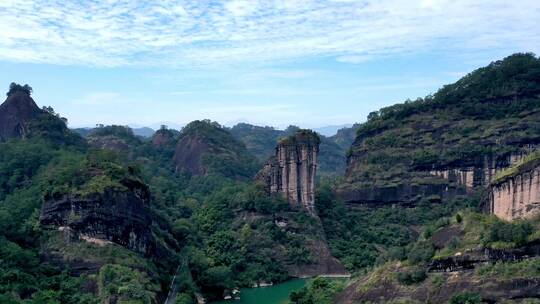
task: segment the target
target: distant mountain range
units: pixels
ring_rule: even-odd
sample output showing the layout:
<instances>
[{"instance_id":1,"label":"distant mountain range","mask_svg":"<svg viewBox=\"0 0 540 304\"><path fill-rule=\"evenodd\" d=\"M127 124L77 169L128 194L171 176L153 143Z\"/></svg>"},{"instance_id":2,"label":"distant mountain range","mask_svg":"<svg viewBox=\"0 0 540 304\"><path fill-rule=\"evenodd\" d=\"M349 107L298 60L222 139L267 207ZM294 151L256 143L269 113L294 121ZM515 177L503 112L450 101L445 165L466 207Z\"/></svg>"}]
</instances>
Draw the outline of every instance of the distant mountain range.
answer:
<instances>
[{"instance_id":1,"label":"distant mountain range","mask_svg":"<svg viewBox=\"0 0 540 304\"><path fill-rule=\"evenodd\" d=\"M351 128L354 124L344 124L340 125L331 125L314 128L312 129L316 132L327 137L333 136L337 134L338 130L346 128ZM151 127L131 127L133 133L137 136L148 138L152 137L156 130ZM81 128L76 128L72 129L84 137L88 136L88 134L95 128L86 127ZM180 130L182 127L182 125L177 124L169 127Z\"/></svg>"}]
</instances>

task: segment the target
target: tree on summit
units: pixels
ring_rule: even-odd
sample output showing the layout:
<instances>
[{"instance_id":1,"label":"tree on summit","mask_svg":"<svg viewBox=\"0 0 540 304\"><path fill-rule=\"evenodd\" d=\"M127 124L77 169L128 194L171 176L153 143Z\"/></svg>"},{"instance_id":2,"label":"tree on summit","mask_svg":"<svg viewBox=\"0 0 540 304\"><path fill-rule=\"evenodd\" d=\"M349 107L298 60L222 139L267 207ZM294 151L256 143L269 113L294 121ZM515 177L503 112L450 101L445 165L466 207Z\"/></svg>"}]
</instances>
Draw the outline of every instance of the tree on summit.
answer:
<instances>
[{"instance_id":1,"label":"tree on summit","mask_svg":"<svg viewBox=\"0 0 540 304\"><path fill-rule=\"evenodd\" d=\"M26 94L31 95L33 90L28 84L26 84L23 86L19 84L12 82L9 87L9 91L6 93L7 97L8 97L17 92L22 91L20 92L25 92Z\"/></svg>"}]
</instances>

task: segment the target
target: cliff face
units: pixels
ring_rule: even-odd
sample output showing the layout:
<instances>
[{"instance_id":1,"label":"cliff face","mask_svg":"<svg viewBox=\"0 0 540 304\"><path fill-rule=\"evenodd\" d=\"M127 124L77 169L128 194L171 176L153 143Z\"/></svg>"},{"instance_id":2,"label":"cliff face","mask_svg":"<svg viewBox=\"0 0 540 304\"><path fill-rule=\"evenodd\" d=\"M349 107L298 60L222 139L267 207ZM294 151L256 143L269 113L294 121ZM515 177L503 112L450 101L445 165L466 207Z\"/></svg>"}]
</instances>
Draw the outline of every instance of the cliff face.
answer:
<instances>
[{"instance_id":1,"label":"cliff face","mask_svg":"<svg viewBox=\"0 0 540 304\"><path fill-rule=\"evenodd\" d=\"M205 153L212 153L211 148L208 144L205 143L204 139L196 137L192 138L184 136L179 140L174 157L174 161L176 165L176 171L184 170L194 175L202 175L207 173L205 168L202 163L202 155Z\"/></svg>"},{"instance_id":2,"label":"cliff face","mask_svg":"<svg viewBox=\"0 0 540 304\"><path fill-rule=\"evenodd\" d=\"M320 140L316 134L311 131L305 130L300 130L295 134L280 141L276 149L276 155L269 160L259 174L258 179L262 180L267 186L270 193L281 193L293 207L303 207L313 214L315 211L314 205L315 197L315 177L317 169L317 160Z\"/></svg>"},{"instance_id":3,"label":"cliff face","mask_svg":"<svg viewBox=\"0 0 540 304\"><path fill-rule=\"evenodd\" d=\"M0 105L0 140L5 140L13 138L22 138L27 136L29 132L29 127L30 121L40 115L43 111L39 109L39 108L31 97L26 92L16 92L8 97L4 103Z\"/></svg>"},{"instance_id":4,"label":"cliff face","mask_svg":"<svg viewBox=\"0 0 540 304\"><path fill-rule=\"evenodd\" d=\"M116 243L136 252L148 255L154 251L150 229L151 221L148 208L149 194L147 186L136 180L127 179L122 181L123 189L107 188L102 192L97 192L86 194L75 194L71 193L57 194L51 197L46 196L41 210L40 223L49 227L53 227L66 233L71 239L80 240L101 244L111 242Z\"/></svg>"},{"instance_id":5,"label":"cliff face","mask_svg":"<svg viewBox=\"0 0 540 304\"><path fill-rule=\"evenodd\" d=\"M471 192L478 187L484 187L490 184L498 172L500 172L509 167L516 164L524 158L529 153L534 149L534 146L526 146L520 150L496 157L489 155L483 157L474 164L469 164L465 166L453 168L448 168L432 170L429 173L434 176L440 177L452 183L465 187L467 192Z\"/></svg>"},{"instance_id":6,"label":"cliff face","mask_svg":"<svg viewBox=\"0 0 540 304\"><path fill-rule=\"evenodd\" d=\"M490 184L496 174L515 163L540 144L540 84L535 76L540 66L540 60L532 55L516 54L477 70L453 84L444 86L435 95L385 108L370 114L366 123L360 125L354 142L348 154L346 180L337 187L336 192L350 204L375 203L414 203L423 198L425 192L443 198L461 194L465 195ZM381 200L372 193L384 193ZM512 82L512 90L505 85ZM385 194L389 188L395 193Z\"/></svg>"},{"instance_id":7,"label":"cliff face","mask_svg":"<svg viewBox=\"0 0 540 304\"><path fill-rule=\"evenodd\" d=\"M485 206L486 211L493 214L502 219L510 221L519 218L532 218L540 213L540 163L537 159L533 161L522 163L516 166L513 172L494 181L489 188L487 202Z\"/></svg>"}]
</instances>

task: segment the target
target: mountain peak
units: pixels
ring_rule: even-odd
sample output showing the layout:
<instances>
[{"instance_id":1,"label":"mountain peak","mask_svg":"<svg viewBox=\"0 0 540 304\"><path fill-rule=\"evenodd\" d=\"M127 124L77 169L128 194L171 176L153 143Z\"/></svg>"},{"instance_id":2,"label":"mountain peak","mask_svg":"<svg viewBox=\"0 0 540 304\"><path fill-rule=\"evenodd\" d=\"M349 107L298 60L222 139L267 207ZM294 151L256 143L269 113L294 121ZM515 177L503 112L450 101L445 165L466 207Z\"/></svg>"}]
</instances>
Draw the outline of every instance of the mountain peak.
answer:
<instances>
[{"instance_id":1,"label":"mountain peak","mask_svg":"<svg viewBox=\"0 0 540 304\"><path fill-rule=\"evenodd\" d=\"M25 137L28 133L28 127L29 121L37 117L42 112L28 93L23 91L16 91L9 95L5 101L0 106L0 140L4 140L12 138L16 138Z\"/></svg>"}]
</instances>

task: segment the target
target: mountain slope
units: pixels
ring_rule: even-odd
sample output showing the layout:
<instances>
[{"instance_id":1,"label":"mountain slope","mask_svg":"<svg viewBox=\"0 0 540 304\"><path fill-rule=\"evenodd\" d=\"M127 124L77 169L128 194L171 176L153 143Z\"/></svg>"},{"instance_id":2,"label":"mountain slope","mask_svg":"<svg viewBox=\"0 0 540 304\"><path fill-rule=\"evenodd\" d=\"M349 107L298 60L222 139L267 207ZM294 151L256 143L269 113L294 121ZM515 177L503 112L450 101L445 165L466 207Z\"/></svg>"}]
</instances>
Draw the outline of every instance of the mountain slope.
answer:
<instances>
[{"instance_id":1,"label":"mountain slope","mask_svg":"<svg viewBox=\"0 0 540 304\"><path fill-rule=\"evenodd\" d=\"M367 122L361 125L348 157L346 181L337 189L343 199L352 203L415 203L422 197L445 199L468 193L480 186L488 184L495 174L518 160L540 143L540 59L530 54L516 54L477 70L453 84L444 87L435 94L419 100L391 106L370 114Z\"/></svg>"},{"instance_id":2,"label":"mountain slope","mask_svg":"<svg viewBox=\"0 0 540 304\"><path fill-rule=\"evenodd\" d=\"M208 120L190 122L181 132L176 148L174 159L177 171L186 171L193 175L220 174L231 177L251 178L257 170L258 165L254 157L249 154L243 143L236 140L227 130L216 123Z\"/></svg>"}]
</instances>

